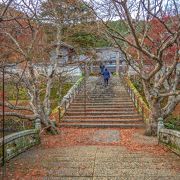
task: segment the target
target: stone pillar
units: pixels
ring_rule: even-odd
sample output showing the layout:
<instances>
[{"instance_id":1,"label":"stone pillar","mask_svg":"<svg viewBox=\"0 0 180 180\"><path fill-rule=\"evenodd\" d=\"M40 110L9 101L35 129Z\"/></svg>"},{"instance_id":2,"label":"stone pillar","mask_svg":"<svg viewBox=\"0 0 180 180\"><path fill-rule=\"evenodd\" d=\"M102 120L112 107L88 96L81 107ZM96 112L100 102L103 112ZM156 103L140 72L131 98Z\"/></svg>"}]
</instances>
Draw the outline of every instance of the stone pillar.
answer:
<instances>
[{"instance_id":1,"label":"stone pillar","mask_svg":"<svg viewBox=\"0 0 180 180\"><path fill-rule=\"evenodd\" d=\"M120 73L125 74L125 64L123 60L121 64L122 66L122 72Z\"/></svg>"},{"instance_id":2,"label":"stone pillar","mask_svg":"<svg viewBox=\"0 0 180 180\"><path fill-rule=\"evenodd\" d=\"M90 73L93 73L93 63L91 63L90 68Z\"/></svg>"},{"instance_id":3,"label":"stone pillar","mask_svg":"<svg viewBox=\"0 0 180 180\"><path fill-rule=\"evenodd\" d=\"M116 61L116 74L119 75L119 71L120 59L120 55L118 54L120 54L117 50Z\"/></svg>"},{"instance_id":4,"label":"stone pillar","mask_svg":"<svg viewBox=\"0 0 180 180\"><path fill-rule=\"evenodd\" d=\"M40 130L41 128L41 121L38 117L35 121L35 129Z\"/></svg>"},{"instance_id":5,"label":"stone pillar","mask_svg":"<svg viewBox=\"0 0 180 180\"><path fill-rule=\"evenodd\" d=\"M85 63L85 78L89 76L89 72L87 63Z\"/></svg>"},{"instance_id":6,"label":"stone pillar","mask_svg":"<svg viewBox=\"0 0 180 180\"><path fill-rule=\"evenodd\" d=\"M159 133L160 129L164 128L163 118L159 117L161 118L158 118L158 124L157 131L157 135L159 135Z\"/></svg>"}]
</instances>

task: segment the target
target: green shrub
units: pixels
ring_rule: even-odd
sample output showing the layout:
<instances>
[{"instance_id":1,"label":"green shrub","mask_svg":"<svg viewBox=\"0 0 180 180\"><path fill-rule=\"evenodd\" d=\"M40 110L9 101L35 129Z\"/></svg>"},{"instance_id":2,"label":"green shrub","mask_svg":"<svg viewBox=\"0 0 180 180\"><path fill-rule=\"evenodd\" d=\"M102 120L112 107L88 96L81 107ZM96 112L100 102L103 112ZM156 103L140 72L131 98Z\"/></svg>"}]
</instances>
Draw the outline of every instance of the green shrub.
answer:
<instances>
[{"instance_id":1,"label":"green shrub","mask_svg":"<svg viewBox=\"0 0 180 180\"><path fill-rule=\"evenodd\" d=\"M28 99L27 92L25 88L21 87L19 90L19 96L21 100L27 100Z\"/></svg>"},{"instance_id":2,"label":"green shrub","mask_svg":"<svg viewBox=\"0 0 180 180\"><path fill-rule=\"evenodd\" d=\"M180 118L179 117L175 117L171 115L167 118L166 117L164 124L166 128L171 129L177 130L180 131Z\"/></svg>"},{"instance_id":3,"label":"green shrub","mask_svg":"<svg viewBox=\"0 0 180 180\"><path fill-rule=\"evenodd\" d=\"M92 73L91 71L90 76L97 76L101 73L99 72L100 73L93 72Z\"/></svg>"},{"instance_id":4,"label":"green shrub","mask_svg":"<svg viewBox=\"0 0 180 180\"><path fill-rule=\"evenodd\" d=\"M112 76L119 76L115 73L117 72L112 72Z\"/></svg>"},{"instance_id":5,"label":"green shrub","mask_svg":"<svg viewBox=\"0 0 180 180\"><path fill-rule=\"evenodd\" d=\"M146 99L145 96L143 89L142 83L141 83L140 79L136 78L137 79L130 77L130 80L132 84L136 90L140 95L142 99L146 104L149 108L149 104Z\"/></svg>"}]
</instances>

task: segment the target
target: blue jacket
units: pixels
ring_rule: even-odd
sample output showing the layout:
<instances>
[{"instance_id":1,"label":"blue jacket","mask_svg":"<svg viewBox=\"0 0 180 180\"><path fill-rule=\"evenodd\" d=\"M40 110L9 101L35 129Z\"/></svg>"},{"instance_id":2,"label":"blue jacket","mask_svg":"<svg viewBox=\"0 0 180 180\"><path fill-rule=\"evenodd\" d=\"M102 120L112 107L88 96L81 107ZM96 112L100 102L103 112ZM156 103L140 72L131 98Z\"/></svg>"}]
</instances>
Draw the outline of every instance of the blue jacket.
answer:
<instances>
[{"instance_id":1,"label":"blue jacket","mask_svg":"<svg viewBox=\"0 0 180 180\"><path fill-rule=\"evenodd\" d=\"M105 79L109 79L110 78L110 74L108 70L106 68L103 73L104 80Z\"/></svg>"}]
</instances>

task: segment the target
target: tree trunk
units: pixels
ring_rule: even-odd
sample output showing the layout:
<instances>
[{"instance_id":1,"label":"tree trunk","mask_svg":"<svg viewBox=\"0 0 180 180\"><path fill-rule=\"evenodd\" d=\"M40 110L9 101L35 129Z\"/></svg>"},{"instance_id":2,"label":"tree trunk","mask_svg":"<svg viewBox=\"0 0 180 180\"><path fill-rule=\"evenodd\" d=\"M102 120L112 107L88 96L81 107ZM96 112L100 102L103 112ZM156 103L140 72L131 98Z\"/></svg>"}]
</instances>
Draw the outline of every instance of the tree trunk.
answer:
<instances>
[{"instance_id":1,"label":"tree trunk","mask_svg":"<svg viewBox=\"0 0 180 180\"><path fill-rule=\"evenodd\" d=\"M42 106L38 108L39 115L41 120L41 122L47 129L46 130L52 134L54 135L59 133L58 129L56 128L54 123L51 121L49 117L44 110L43 106Z\"/></svg>"},{"instance_id":2,"label":"tree trunk","mask_svg":"<svg viewBox=\"0 0 180 180\"><path fill-rule=\"evenodd\" d=\"M149 117L149 124L147 124L146 130L145 134L151 136L156 136L157 134L158 118L161 117L161 111L160 102L158 100L154 100L151 107L151 113Z\"/></svg>"}]
</instances>

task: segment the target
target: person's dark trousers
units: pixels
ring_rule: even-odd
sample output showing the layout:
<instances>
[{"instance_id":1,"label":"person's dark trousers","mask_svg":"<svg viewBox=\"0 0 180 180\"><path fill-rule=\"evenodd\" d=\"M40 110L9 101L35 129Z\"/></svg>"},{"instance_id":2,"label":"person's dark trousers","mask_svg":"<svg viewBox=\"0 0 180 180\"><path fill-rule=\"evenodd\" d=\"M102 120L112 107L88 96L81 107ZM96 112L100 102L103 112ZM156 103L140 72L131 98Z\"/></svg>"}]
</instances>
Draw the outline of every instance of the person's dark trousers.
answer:
<instances>
[{"instance_id":1,"label":"person's dark trousers","mask_svg":"<svg viewBox=\"0 0 180 180\"><path fill-rule=\"evenodd\" d=\"M104 84L105 86L108 85L108 78L105 78L104 80Z\"/></svg>"}]
</instances>

